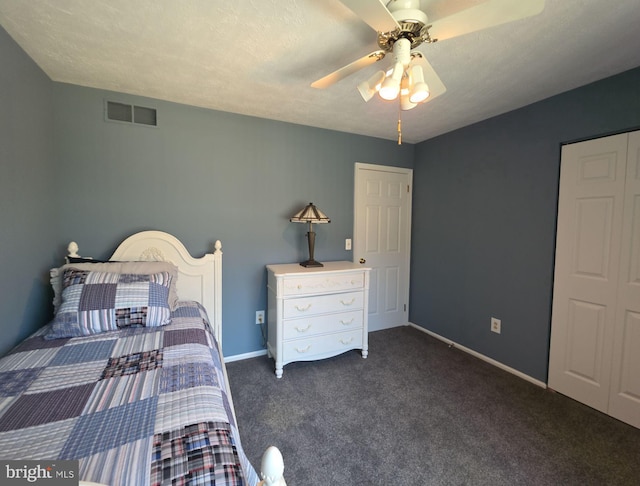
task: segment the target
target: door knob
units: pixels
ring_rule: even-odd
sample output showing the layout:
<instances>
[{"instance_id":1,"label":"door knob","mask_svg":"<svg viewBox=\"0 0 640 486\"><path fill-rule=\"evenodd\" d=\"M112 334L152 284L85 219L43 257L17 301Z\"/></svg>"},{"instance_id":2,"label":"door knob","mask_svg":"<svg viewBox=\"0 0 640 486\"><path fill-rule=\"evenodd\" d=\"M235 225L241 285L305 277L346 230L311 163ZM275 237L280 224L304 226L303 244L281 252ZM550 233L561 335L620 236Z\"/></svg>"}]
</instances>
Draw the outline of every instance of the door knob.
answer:
<instances>
[{"instance_id":1,"label":"door knob","mask_svg":"<svg viewBox=\"0 0 640 486\"><path fill-rule=\"evenodd\" d=\"M362 258L360 258L359 261L360 264L362 264L366 263L366 259Z\"/></svg>"}]
</instances>

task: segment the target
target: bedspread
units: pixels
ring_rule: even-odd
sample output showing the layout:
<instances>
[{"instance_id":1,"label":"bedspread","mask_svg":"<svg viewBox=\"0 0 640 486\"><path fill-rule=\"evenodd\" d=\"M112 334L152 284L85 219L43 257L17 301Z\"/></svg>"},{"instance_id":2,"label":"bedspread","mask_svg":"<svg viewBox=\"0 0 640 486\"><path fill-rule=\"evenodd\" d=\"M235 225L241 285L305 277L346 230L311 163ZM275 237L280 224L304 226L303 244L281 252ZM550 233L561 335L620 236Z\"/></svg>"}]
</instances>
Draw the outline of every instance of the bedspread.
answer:
<instances>
[{"instance_id":1,"label":"bedspread","mask_svg":"<svg viewBox=\"0 0 640 486\"><path fill-rule=\"evenodd\" d=\"M195 302L182 302L172 315L171 323L163 327L126 329L89 336L50 340L43 340L46 327L21 343L0 361L0 459L79 460L80 479L114 485L205 484L228 485L256 484L259 480L242 449L218 345L213 336L203 307Z\"/></svg>"}]
</instances>

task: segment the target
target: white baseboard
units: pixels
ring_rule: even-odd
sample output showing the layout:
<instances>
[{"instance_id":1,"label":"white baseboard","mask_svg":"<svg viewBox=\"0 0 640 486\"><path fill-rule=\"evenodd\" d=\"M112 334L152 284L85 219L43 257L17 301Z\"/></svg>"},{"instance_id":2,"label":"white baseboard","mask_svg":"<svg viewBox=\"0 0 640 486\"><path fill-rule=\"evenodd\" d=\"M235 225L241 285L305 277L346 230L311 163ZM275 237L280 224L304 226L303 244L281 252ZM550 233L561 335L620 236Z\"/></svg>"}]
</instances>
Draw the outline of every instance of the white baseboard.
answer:
<instances>
[{"instance_id":1,"label":"white baseboard","mask_svg":"<svg viewBox=\"0 0 640 486\"><path fill-rule=\"evenodd\" d=\"M458 344L446 338L413 323L409 323L409 325L420 331L424 332L429 335L437 339L455 347L471 355L499 368L515 375L538 386L547 389L547 384L541 381L503 364L495 360L464 346Z\"/></svg>"},{"instance_id":2,"label":"white baseboard","mask_svg":"<svg viewBox=\"0 0 640 486\"><path fill-rule=\"evenodd\" d=\"M253 352L241 354L230 356L225 356L224 359L225 363L230 362L248 359L265 355L267 354L267 349Z\"/></svg>"}]
</instances>

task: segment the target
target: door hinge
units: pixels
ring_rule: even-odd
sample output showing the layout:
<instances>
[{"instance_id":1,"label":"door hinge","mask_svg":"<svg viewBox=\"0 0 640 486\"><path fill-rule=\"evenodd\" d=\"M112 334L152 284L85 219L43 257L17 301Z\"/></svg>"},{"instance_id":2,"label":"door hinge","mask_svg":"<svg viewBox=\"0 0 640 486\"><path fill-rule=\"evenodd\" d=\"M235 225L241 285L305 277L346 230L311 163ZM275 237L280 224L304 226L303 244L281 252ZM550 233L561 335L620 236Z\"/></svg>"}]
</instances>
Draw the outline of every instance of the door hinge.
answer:
<instances>
[{"instance_id":1,"label":"door hinge","mask_svg":"<svg viewBox=\"0 0 640 486\"><path fill-rule=\"evenodd\" d=\"M411 192L410 191L410 185L407 185L407 193Z\"/></svg>"},{"instance_id":2,"label":"door hinge","mask_svg":"<svg viewBox=\"0 0 640 486\"><path fill-rule=\"evenodd\" d=\"M407 306L405 303L403 307L404 307L404 312L408 311L407 310Z\"/></svg>"}]
</instances>

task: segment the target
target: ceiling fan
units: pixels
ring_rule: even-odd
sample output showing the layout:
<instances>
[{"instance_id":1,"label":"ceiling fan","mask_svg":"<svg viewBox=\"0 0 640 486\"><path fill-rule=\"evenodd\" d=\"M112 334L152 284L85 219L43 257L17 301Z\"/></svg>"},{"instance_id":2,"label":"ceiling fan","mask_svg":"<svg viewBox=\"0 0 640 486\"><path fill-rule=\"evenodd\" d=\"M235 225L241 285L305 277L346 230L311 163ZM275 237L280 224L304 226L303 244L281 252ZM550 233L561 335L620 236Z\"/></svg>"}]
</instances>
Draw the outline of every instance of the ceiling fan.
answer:
<instances>
[{"instance_id":1,"label":"ceiling fan","mask_svg":"<svg viewBox=\"0 0 640 486\"><path fill-rule=\"evenodd\" d=\"M383 59L387 54L391 54L392 60L388 69L378 71L368 79L358 84L358 90L366 103L377 93L385 100L396 100L400 95L400 109L405 110L412 109L420 103L430 100L444 93L446 88L423 54L416 48L424 43L433 43L537 14L543 11L545 0L386 0L339 0L377 32L378 49L312 83L312 88L326 88L358 71Z\"/></svg>"}]
</instances>

